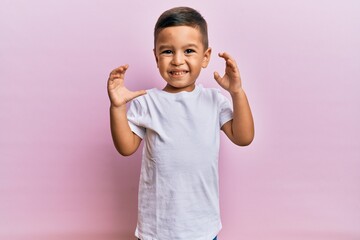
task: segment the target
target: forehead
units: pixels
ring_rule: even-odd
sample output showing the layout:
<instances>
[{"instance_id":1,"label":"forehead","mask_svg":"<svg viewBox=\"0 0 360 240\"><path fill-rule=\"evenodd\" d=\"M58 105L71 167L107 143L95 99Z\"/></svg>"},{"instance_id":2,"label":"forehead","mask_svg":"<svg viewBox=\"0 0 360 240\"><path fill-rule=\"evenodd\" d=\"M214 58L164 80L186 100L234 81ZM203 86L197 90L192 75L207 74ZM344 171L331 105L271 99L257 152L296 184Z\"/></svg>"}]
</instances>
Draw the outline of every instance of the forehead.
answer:
<instances>
[{"instance_id":1,"label":"forehead","mask_svg":"<svg viewBox=\"0 0 360 240\"><path fill-rule=\"evenodd\" d=\"M174 26L170 27L167 27L161 30L157 35L156 41L155 43L157 48L159 45L166 44L177 45L186 44L201 45L202 47L202 35L199 29L189 26Z\"/></svg>"}]
</instances>

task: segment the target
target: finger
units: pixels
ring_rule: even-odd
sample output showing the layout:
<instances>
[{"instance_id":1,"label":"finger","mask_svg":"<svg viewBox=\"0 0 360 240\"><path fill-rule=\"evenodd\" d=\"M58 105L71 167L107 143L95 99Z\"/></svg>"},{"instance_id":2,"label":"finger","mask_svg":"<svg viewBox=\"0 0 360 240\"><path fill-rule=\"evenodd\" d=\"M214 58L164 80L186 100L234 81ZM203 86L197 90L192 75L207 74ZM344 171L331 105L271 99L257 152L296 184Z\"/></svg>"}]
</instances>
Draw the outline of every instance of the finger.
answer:
<instances>
[{"instance_id":1,"label":"finger","mask_svg":"<svg viewBox=\"0 0 360 240\"><path fill-rule=\"evenodd\" d=\"M229 66L236 69L237 68L237 64L234 58L231 57L230 54L229 54L225 52L223 53L219 53L219 57L222 57L226 62L227 66Z\"/></svg>"},{"instance_id":2,"label":"finger","mask_svg":"<svg viewBox=\"0 0 360 240\"><path fill-rule=\"evenodd\" d=\"M118 73L115 73L111 74L109 78L111 79L109 80L114 80L118 78L120 78L121 75Z\"/></svg>"},{"instance_id":3,"label":"finger","mask_svg":"<svg viewBox=\"0 0 360 240\"><path fill-rule=\"evenodd\" d=\"M147 93L146 90L139 90L134 92L134 96L137 97L144 95Z\"/></svg>"},{"instance_id":4,"label":"finger","mask_svg":"<svg viewBox=\"0 0 360 240\"><path fill-rule=\"evenodd\" d=\"M135 91L131 93L131 95L129 99L126 99L126 102L129 102L130 100L134 100L133 99L146 94L146 91L144 90L138 90L140 91Z\"/></svg>"},{"instance_id":5,"label":"finger","mask_svg":"<svg viewBox=\"0 0 360 240\"><path fill-rule=\"evenodd\" d=\"M119 78L115 78L113 79L109 78L108 82L107 80L107 85L108 89L114 89L122 83L120 81Z\"/></svg>"},{"instance_id":6,"label":"finger","mask_svg":"<svg viewBox=\"0 0 360 240\"><path fill-rule=\"evenodd\" d=\"M121 85L125 77L125 73L129 66L130 65L126 64L124 65L119 67L115 69L111 72L109 77L108 80L108 88L114 88L117 86Z\"/></svg>"},{"instance_id":7,"label":"finger","mask_svg":"<svg viewBox=\"0 0 360 240\"><path fill-rule=\"evenodd\" d=\"M127 64L120 66L119 67L115 69L110 72L110 76L108 77L110 77L117 74L125 74L126 71L129 67L129 65Z\"/></svg>"},{"instance_id":8,"label":"finger","mask_svg":"<svg viewBox=\"0 0 360 240\"><path fill-rule=\"evenodd\" d=\"M230 56L231 55L226 52L224 52L222 53L217 54L219 55L219 57L226 59L224 60L232 59L234 59Z\"/></svg>"},{"instance_id":9,"label":"finger","mask_svg":"<svg viewBox=\"0 0 360 240\"><path fill-rule=\"evenodd\" d=\"M214 78L219 84L222 80L222 79L218 72L214 72Z\"/></svg>"},{"instance_id":10,"label":"finger","mask_svg":"<svg viewBox=\"0 0 360 240\"><path fill-rule=\"evenodd\" d=\"M226 65L231 68L232 71L234 72L238 71L237 65L235 61L233 59L230 59L226 60Z\"/></svg>"},{"instance_id":11,"label":"finger","mask_svg":"<svg viewBox=\"0 0 360 240\"><path fill-rule=\"evenodd\" d=\"M129 67L129 65L127 64L120 66L119 67L115 69L115 71L120 72L126 71Z\"/></svg>"},{"instance_id":12,"label":"finger","mask_svg":"<svg viewBox=\"0 0 360 240\"><path fill-rule=\"evenodd\" d=\"M111 85L115 84L117 82L116 80L120 79L124 79L125 74L124 70L125 72L127 68L125 69L123 69L121 68L125 66L122 66L118 68L113 70L110 74L108 80L108 84Z\"/></svg>"}]
</instances>

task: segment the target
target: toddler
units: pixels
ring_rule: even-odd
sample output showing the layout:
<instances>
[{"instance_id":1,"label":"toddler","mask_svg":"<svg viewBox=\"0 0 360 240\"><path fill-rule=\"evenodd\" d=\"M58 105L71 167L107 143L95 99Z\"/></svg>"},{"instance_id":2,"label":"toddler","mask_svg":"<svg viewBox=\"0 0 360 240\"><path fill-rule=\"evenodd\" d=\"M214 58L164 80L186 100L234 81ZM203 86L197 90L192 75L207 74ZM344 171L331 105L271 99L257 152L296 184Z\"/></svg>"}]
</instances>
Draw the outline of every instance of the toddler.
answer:
<instances>
[{"instance_id":1,"label":"toddler","mask_svg":"<svg viewBox=\"0 0 360 240\"><path fill-rule=\"evenodd\" d=\"M202 69L207 67L210 60L212 50L208 45L207 23L198 11L187 7L178 7L165 11L159 18L154 29L154 53L159 73L166 83L163 89L131 91L125 87L124 80L128 65L120 66L111 72L108 81L108 92L111 104L110 108L111 130L114 144L119 153L125 156L133 154L138 148L142 140L144 140L139 187L138 212L138 220L135 236L142 240L211 240L216 238L222 226L220 221L218 162L221 129L234 144L241 146L249 145L254 137L254 124L249 104L241 80L236 61L226 52L218 55L225 60L225 73L222 77L215 71L214 77L218 84L230 93L232 104L218 89L206 88L195 83ZM130 101L130 105L127 111L126 103Z\"/></svg>"}]
</instances>

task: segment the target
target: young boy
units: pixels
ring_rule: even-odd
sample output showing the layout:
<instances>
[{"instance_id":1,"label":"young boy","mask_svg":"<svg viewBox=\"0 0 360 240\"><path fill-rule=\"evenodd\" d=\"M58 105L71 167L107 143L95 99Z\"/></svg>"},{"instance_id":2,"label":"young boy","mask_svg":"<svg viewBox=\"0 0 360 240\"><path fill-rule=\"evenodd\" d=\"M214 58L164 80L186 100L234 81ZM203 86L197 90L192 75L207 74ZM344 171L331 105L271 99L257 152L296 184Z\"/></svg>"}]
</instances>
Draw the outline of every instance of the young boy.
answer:
<instances>
[{"instance_id":1,"label":"young boy","mask_svg":"<svg viewBox=\"0 0 360 240\"><path fill-rule=\"evenodd\" d=\"M108 84L108 92L111 103L110 111L111 129L114 144L119 153L125 156L134 154L143 138L144 142L139 190L138 222L135 234L141 240L214 240L222 227L220 219L218 181L218 162L220 135L221 129L233 143L242 146L250 145L254 136L254 124L249 104L241 83L240 74L234 59L227 53L220 53L219 57L223 58L226 64L225 73L222 78L216 71L213 76L220 86L230 93L233 105L216 89L207 89L195 83L202 69L207 67L212 52L208 45L207 24L203 17L195 10L187 7L177 7L164 12L157 21L154 33L154 53L158 69L166 84L162 90L154 89L131 92L125 87L124 80L128 65L121 66L110 73ZM131 101L128 111L125 104Z\"/></svg>"}]
</instances>

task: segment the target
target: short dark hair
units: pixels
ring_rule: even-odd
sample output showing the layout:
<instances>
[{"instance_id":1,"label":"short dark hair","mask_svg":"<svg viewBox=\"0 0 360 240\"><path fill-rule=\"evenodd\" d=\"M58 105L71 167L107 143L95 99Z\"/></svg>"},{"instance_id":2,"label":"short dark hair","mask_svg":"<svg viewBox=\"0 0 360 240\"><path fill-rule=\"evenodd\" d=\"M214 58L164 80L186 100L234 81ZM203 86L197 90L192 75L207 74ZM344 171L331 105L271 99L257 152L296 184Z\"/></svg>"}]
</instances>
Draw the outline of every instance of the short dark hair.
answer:
<instances>
[{"instance_id":1,"label":"short dark hair","mask_svg":"<svg viewBox=\"0 0 360 240\"><path fill-rule=\"evenodd\" d=\"M165 28L169 27L178 26L188 26L199 29L199 30L202 35L202 41L204 46L204 50L208 49L208 45L209 45L208 41L207 22L199 12L189 7L176 7L166 11L161 14L156 23L154 30L154 47L156 44L157 37L159 32Z\"/></svg>"}]
</instances>

